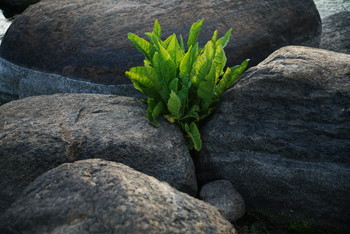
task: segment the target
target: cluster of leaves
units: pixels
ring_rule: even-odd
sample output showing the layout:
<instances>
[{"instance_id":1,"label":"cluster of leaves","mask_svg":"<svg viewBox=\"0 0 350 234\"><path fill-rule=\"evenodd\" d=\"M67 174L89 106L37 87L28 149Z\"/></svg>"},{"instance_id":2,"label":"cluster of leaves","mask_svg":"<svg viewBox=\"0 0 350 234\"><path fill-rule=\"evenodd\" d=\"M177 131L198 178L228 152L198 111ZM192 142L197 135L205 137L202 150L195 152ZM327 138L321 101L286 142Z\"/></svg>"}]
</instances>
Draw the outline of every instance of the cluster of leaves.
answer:
<instances>
[{"instance_id":1,"label":"cluster of leaves","mask_svg":"<svg viewBox=\"0 0 350 234\"><path fill-rule=\"evenodd\" d=\"M195 148L198 152L201 148L202 144L200 133L197 126L198 122L210 115L214 110L219 98L241 75L245 71L249 60L246 60L240 65L228 68L224 71L227 59L223 48L228 44L232 29L228 30L224 36L218 39L218 34L217 29L208 43L201 50L197 41L198 36L203 24L203 20L199 20L191 26L186 47L181 34L178 40L176 34L172 34L164 41L161 40L162 31L158 21L155 21L154 28L152 32L145 33L150 40L150 42L132 33L128 33L128 38L145 57L144 66L139 66L131 68L126 74L131 80L135 88L144 93L147 97L148 108L147 109L148 119L153 125L158 126L157 117L161 115L172 123L176 122L184 131L187 142L190 149Z\"/></svg>"}]
</instances>

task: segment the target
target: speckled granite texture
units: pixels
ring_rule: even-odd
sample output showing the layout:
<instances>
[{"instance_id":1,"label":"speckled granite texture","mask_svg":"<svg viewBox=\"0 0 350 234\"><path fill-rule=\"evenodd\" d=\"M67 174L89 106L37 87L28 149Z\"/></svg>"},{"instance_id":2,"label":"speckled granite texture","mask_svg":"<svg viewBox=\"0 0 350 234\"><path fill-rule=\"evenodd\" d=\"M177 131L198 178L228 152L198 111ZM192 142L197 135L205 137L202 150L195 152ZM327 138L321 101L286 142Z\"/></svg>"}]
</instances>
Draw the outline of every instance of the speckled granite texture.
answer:
<instances>
[{"instance_id":1,"label":"speckled granite texture","mask_svg":"<svg viewBox=\"0 0 350 234\"><path fill-rule=\"evenodd\" d=\"M321 18L324 18L331 15L335 14L339 12L346 11L350 11L350 0L314 0L315 3L320 13Z\"/></svg>"}]
</instances>

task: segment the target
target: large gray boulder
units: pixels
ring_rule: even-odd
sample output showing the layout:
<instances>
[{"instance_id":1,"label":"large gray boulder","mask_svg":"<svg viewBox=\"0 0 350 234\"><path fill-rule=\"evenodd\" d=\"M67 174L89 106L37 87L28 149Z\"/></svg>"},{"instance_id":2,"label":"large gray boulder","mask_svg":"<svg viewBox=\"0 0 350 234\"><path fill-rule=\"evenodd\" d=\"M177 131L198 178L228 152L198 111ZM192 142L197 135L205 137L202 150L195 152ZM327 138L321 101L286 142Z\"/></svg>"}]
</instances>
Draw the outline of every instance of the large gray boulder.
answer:
<instances>
[{"instance_id":1,"label":"large gray boulder","mask_svg":"<svg viewBox=\"0 0 350 234\"><path fill-rule=\"evenodd\" d=\"M220 213L215 207L178 191L167 184L159 181L155 178L136 171L127 166L121 164L98 159L90 159L62 165L44 174L35 180L31 185L27 187L23 195L0 219L0 233L36 233L40 234L49 233L73 233L77 234L86 233L236 233L234 228Z\"/></svg>"},{"instance_id":2,"label":"large gray boulder","mask_svg":"<svg viewBox=\"0 0 350 234\"><path fill-rule=\"evenodd\" d=\"M80 159L99 158L123 163L132 167L137 170L167 182L178 190L186 192L192 195L196 195L197 187L193 163L180 129L175 125L161 119L161 126L157 128L150 124L146 116L146 105L140 101L132 98L108 95L86 94L59 94L50 96L38 96L10 102L0 107L0 212L7 208L10 204L16 200L25 187L41 174L65 162L73 162Z\"/></svg>"},{"instance_id":3,"label":"large gray boulder","mask_svg":"<svg viewBox=\"0 0 350 234\"><path fill-rule=\"evenodd\" d=\"M223 96L222 102L216 112L202 128L203 146L196 163L197 178L200 184L220 178L229 180L244 198L247 211L252 212L262 212L267 216L279 214L287 218L286 222L300 218L323 225L331 225L333 231L344 229L349 231L350 208L350 55L318 49L294 46L281 48L257 66L249 69L241 80Z\"/></svg>"},{"instance_id":4,"label":"large gray boulder","mask_svg":"<svg viewBox=\"0 0 350 234\"><path fill-rule=\"evenodd\" d=\"M159 0L98 1L92 0L61 0L59 1L42 1L30 7L14 21L4 37L0 50L0 56L14 64L40 71L57 74L79 80L108 85L130 83L123 73L129 68L142 63L143 57L127 39L127 33L132 32L142 36L144 32L152 30L153 22L158 19L164 30L164 37L173 33L182 34L186 39L190 25L199 19L206 19L200 38L201 46L211 38L213 32L216 28L222 34L232 27L233 31L232 39L226 49L230 66L238 63L250 57L252 66L261 61L277 48L286 45L302 43L318 36L321 31L321 23L318 12L312 0L295 0L291 5L289 0L279 0L275 1L261 0L246 1L232 0L217 1L213 0L196 0L192 1L170 0L163 1ZM40 82L42 87L46 83ZM50 82L49 77L46 82Z\"/></svg>"},{"instance_id":5,"label":"large gray boulder","mask_svg":"<svg viewBox=\"0 0 350 234\"><path fill-rule=\"evenodd\" d=\"M345 11L327 17L322 20L323 24L322 25L322 32L321 37L320 48L330 50L337 52L345 53L350 54L350 11Z\"/></svg>"}]
</instances>

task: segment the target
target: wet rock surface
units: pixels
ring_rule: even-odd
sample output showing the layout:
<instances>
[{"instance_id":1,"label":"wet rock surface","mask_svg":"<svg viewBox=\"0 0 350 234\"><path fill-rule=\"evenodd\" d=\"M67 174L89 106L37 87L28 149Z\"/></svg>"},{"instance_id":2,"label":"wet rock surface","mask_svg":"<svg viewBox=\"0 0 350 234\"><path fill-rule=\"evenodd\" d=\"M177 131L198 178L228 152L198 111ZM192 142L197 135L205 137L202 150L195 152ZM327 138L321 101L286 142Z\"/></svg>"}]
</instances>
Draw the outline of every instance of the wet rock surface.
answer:
<instances>
[{"instance_id":1,"label":"wet rock surface","mask_svg":"<svg viewBox=\"0 0 350 234\"><path fill-rule=\"evenodd\" d=\"M129 167L121 164L98 159L91 159L62 165L44 174L35 180L31 185L27 187L23 195L0 219L0 233L7 233L135 233L236 233L234 228L219 212L216 208L210 205L178 191L167 184L156 179L136 171Z\"/></svg>"},{"instance_id":2,"label":"wet rock surface","mask_svg":"<svg viewBox=\"0 0 350 234\"><path fill-rule=\"evenodd\" d=\"M269 210L276 213L284 211L293 217L305 217L321 224L329 224L349 231L350 187L348 180L350 173L350 161L349 157L350 147L350 76L350 55L323 50L303 47L284 47L274 53L256 67L250 69L238 83L225 94L217 111L202 128L203 146L196 163L197 178L201 184L218 178L230 180L243 197L248 210Z\"/></svg>"},{"instance_id":3,"label":"wet rock surface","mask_svg":"<svg viewBox=\"0 0 350 234\"><path fill-rule=\"evenodd\" d=\"M1 45L0 55L7 60L21 66L32 68L38 70L103 84L117 84L129 82L124 75L125 71L132 66L142 64L143 57L132 45L127 39L127 33L131 32L141 35L152 28L154 20L158 19L163 27L165 36L175 33L182 34L186 37L191 24L199 19L205 18L205 25L199 38L202 45L211 38L213 32L216 28L222 33L226 32L229 28L233 27L233 37L226 50L228 55L229 65L237 64L247 58L251 59L251 65L257 64L279 47L291 44L299 44L318 36L321 31L321 22L315 6L312 0L295 0L292 5L288 0L268 1L227 1L206 1L200 0L185 2L180 0L156 1L107 1L97 2L93 0L63 0L59 1L42 1L32 6L13 22Z\"/></svg>"},{"instance_id":4,"label":"wet rock surface","mask_svg":"<svg viewBox=\"0 0 350 234\"><path fill-rule=\"evenodd\" d=\"M65 162L73 162L77 160L93 158L101 158L112 161L120 162L130 166L137 170L167 182L175 188L193 195L197 193L197 187L193 163L180 130L176 125L161 120L161 126L157 128L150 124L146 116L146 105L140 101L132 98L108 95L80 94L59 94L50 96L41 96L23 99L0 106L0 210L3 211L15 201L26 186L43 173Z\"/></svg>"}]
</instances>

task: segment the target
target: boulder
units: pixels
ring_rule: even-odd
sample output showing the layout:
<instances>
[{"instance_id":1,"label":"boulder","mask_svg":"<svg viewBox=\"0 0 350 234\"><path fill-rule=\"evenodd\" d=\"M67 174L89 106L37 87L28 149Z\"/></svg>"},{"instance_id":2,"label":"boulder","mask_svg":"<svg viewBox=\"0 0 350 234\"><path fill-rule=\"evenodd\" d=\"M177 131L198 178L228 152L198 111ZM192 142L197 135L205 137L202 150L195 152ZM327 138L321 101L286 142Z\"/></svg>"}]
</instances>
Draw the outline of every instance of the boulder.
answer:
<instances>
[{"instance_id":1,"label":"boulder","mask_svg":"<svg viewBox=\"0 0 350 234\"><path fill-rule=\"evenodd\" d=\"M267 215L285 213L288 221L294 217L309 220L316 224L331 225L333 232L337 228L349 230L350 210L350 105L350 55L312 48L293 46L279 49L257 66L249 69L238 83L225 93L216 112L202 127L203 148L195 162L198 182L202 184L219 178L229 180L244 198L247 212L263 212Z\"/></svg>"},{"instance_id":2,"label":"boulder","mask_svg":"<svg viewBox=\"0 0 350 234\"><path fill-rule=\"evenodd\" d=\"M193 163L181 131L177 126L161 119L161 126L157 128L150 124L146 116L146 105L140 101L133 98L109 95L89 94L58 94L50 96L42 96L32 97L10 102L0 107L0 211L5 209L16 199L26 186L43 173L66 162L73 162L77 160L93 158L101 158L126 164L137 170L167 182L178 190L186 192L192 195L196 195L197 187Z\"/></svg>"},{"instance_id":3,"label":"boulder","mask_svg":"<svg viewBox=\"0 0 350 234\"><path fill-rule=\"evenodd\" d=\"M213 0L196 0L192 1L170 0L165 1L157 0L100 1L90 0L61 0L59 1L42 1L30 7L20 16L16 18L4 37L0 50L0 56L12 63L32 69L95 83L109 85L131 83L123 73L131 67L142 64L143 55L135 49L131 42L127 38L127 33L132 32L142 36L146 32L152 30L154 21L158 19L163 29L163 35L167 36L173 33L182 34L186 38L190 26L199 19L206 19L200 37L201 46L211 38L213 32L216 28L222 34L232 27L233 37L227 48L229 65L237 64L247 58L251 58L251 65L256 64L264 59L274 50L284 45L297 44L307 41L319 35L321 31L321 24L318 12L312 0L295 0L291 5L289 0L279 0L275 1L261 0L244 1L234 0L217 1Z\"/></svg>"},{"instance_id":4,"label":"boulder","mask_svg":"<svg viewBox=\"0 0 350 234\"><path fill-rule=\"evenodd\" d=\"M322 20L323 21L321 38L320 47L321 48L338 52L350 54L350 11L345 11L329 16Z\"/></svg>"},{"instance_id":5,"label":"boulder","mask_svg":"<svg viewBox=\"0 0 350 234\"><path fill-rule=\"evenodd\" d=\"M110 94L130 97L145 98L145 96L140 92L133 88L132 84L108 85L93 83L74 79L51 73L42 72L16 65L4 59L0 58L0 105L1 105L10 101L32 96L45 95L49 95L59 93L89 93Z\"/></svg>"},{"instance_id":6,"label":"boulder","mask_svg":"<svg viewBox=\"0 0 350 234\"><path fill-rule=\"evenodd\" d=\"M243 216L245 212L245 207L244 200L240 194L235 189L230 181L226 180L217 180L204 185L201 189L199 194L199 198L204 201L218 208L223 214L230 222L234 222Z\"/></svg>"},{"instance_id":7,"label":"boulder","mask_svg":"<svg viewBox=\"0 0 350 234\"><path fill-rule=\"evenodd\" d=\"M215 207L178 191L167 184L124 165L99 159L91 159L71 163L67 163L49 171L38 178L25 190L23 196L15 203L6 212L0 219L0 233L114 233L236 233L234 228L219 212Z\"/></svg>"}]
</instances>

